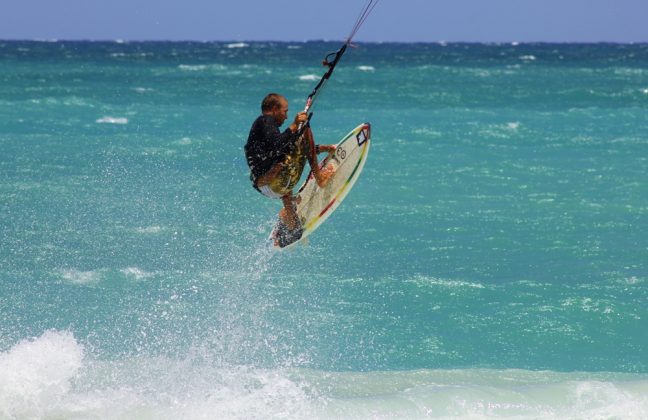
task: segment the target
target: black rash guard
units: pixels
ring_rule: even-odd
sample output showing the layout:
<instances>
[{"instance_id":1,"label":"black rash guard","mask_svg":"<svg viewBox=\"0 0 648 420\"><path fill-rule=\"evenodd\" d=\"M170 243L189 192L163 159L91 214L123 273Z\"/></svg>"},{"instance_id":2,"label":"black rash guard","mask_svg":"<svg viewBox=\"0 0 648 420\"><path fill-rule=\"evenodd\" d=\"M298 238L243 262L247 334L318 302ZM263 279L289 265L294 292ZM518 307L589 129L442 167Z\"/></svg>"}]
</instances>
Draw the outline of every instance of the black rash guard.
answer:
<instances>
[{"instance_id":1,"label":"black rash guard","mask_svg":"<svg viewBox=\"0 0 648 420\"><path fill-rule=\"evenodd\" d=\"M256 180L270 170L275 164L284 160L286 156L294 151L299 134L287 129L281 134L279 126L274 118L268 115L261 115L254 122L251 128L247 142L244 148L247 161L250 171L250 178L256 187Z\"/></svg>"}]
</instances>

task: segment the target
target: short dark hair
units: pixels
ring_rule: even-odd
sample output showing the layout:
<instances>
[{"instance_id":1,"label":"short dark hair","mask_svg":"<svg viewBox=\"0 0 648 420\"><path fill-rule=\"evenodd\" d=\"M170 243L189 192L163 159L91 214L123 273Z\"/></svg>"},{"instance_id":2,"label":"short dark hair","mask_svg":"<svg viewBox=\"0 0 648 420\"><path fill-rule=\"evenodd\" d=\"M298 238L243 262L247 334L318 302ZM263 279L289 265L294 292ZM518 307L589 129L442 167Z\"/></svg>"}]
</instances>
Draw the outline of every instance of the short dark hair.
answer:
<instances>
[{"instance_id":1,"label":"short dark hair","mask_svg":"<svg viewBox=\"0 0 648 420\"><path fill-rule=\"evenodd\" d=\"M277 107L281 106L281 100L284 99L282 95L275 93L270 93L264 98L262 102L261 107L262 112L269 112Z\"/></svg>"}]
</instances>

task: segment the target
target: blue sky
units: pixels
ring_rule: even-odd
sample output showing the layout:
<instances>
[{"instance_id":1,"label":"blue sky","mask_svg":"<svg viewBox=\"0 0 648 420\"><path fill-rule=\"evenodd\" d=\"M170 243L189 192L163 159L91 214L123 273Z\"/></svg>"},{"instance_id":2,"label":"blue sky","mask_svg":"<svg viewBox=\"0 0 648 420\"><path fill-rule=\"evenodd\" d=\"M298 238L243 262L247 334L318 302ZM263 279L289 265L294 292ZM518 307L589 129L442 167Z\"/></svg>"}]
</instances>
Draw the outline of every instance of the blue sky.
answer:
<instances>
[{"instance_id":1,"label":"blue sky","mask_svg":"<svg viewBox=\"0 0 648 420\"><path fill-rule=\"evenodd\" d=\"M258 40L302 41L315 39L340 40L347 36L366 0L279 0L271 1L249 0L16 0L3 0L0 4L0 39L183 40L225 40L229 41ZM538 41L555 42L648 42L648 0L380 0L373 14L355 39L359 41L435 42L439 41L522 42Z\"/></svg>"}]
</instances>

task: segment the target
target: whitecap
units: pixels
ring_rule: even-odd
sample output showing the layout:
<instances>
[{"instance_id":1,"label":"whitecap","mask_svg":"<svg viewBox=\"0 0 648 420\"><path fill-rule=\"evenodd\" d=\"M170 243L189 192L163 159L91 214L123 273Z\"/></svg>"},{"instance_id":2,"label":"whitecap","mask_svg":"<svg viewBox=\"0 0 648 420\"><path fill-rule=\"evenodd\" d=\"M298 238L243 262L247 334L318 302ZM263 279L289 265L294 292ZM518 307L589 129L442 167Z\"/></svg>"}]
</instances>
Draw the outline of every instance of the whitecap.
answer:
<instances>
[{"instance_id":1,"label":"whitecap","mask_svg":"<svg viewBox=\"0 0 648 420\"><path fill-rule=\"evenodd\" d=\"M155 226L141 227L137 228L135 232L142 234L153 234L161 232L162 228L159 226L157 226L153 225Z\"/></svg>"},{"instance_id":2,"label":"whitecap","mask_svg":"<svg viewBox=\"0 0 648 420\"><path fill-rule=\"evenodd\" d=\"M520 56L519 58L524 61L535 61L537 58L533 55L523 55L525 56Z\"/></svg>"},{"instance_id":3,"label":"whitecap","mask_svg":"<svg viewBox=\"0 0 648 420\"><path fill-rule=\"evenodd\" d=\"M438 138L442 137L442 132L428 127L417 127L419 128L414 128L412 131L413 134L421 135L431 137Z\"/></svg>"},{"instance_id":4,"label":"whitecap","mask_svg":"<svg viewBox=\"0 0 648 420\"><path fill-rule=\"evenodd\" d=\"M22 340L6 352L0 353L0 418L36 418L51 417L46 413L52 413L51 408L57 405L67 396L71 389L73 380L78 374L83 365L84 349L75 339L72 333L51 330L45 332L38 338Z\"/></svg>"},{"instance_id":5,"label":"whitecap","mask_svg":"<svg viewBox=\"0 0 648 420\"><path fill-rule=\"evenodd\" d=\"M648 94L648 88L644 88L646 89L642 89L642 93L647 94Z\"/></svg>"},{"instance_id":6,"label":"whitecap","mask_svg":"<svg viewBox=\"0 0 648 420\"><path fill-rule=\"evenodd\" d=\"M614 69L614 75L631 76L636 76L643 75L646 73L646 69L640 68L618 68Z\"/></svg>"},{"instance_id":7,"label":"whitecap","mask_svg":"<svg viewBox=\"0 0 648 420\"><path fill-rule=\"evenodd\" d=\"M249 46L249 44L242 42L239 42L235 43L231 43L226 45L226 48L232 49L235 48L245 48Z\"/></svg>"},{"instance_id":8,"label":"whitecap","mask_svg":"<svg viewBox=\"0 0 648 420\"><path fill-rule=\"evenodd\" d=\"M420 287L435 286L450 288L467 288L484 289L485 287L483 284L466 281L458 280L450 280L437 278L433 277L423 276L417 276L413 278L405 281L405 282L412 283Z\"/></svg>"},{"instance_id":9,"label":"whitecap","mask_svg":"<svg viewBox=\"0 0 648 420\"><path fill-rule=\"evenodd\" d=\"M185 71L202 71L207 69L207 66L205 65L186 65L182 64L178 66L179 69Z\"/></svg>"},{"instance_id":10,"label":"whitecap","mask_svg":"<svg viewBox=\"0 0 648 420\"><path fill-rule=\"evenodd\" d=\"M645 281L642 279L636 276L632 276L630 277L625 279L625 283L629 284L627 285L632 285L639 284Z\"/></svg>"},{"instance_id":11,"label":"whitecap","mask_svg":"<svg viewBox=\"0 0 648 420\"><path fill-rule=\"evenodd\" d=\"M358 70L368 72L373 72L375 71L375 67L366 65L362 65L357 67Z\"/></svg>"},{"instance_id":12,"label":"whitecap","mask_svg":"<svg viewBox=\"0 0 648 420\"><path fill-rule=\"evenodd\" d=\"M114 117L106 116L96 120L96 123L105 124L114 124L123 125L128 124L128 119L126 118L120 117L116 118Z\"/></svg>"},{"instance_id":13,"label":"whitecap","mask_svg":"<svg viewBox=\"0 0 648 420\"><path fill-rule=\"evenodd\" d=\"M120 272L124 275L130 278L132 278L136 280L140 280L148 278L154 275L153 273L147 272L137 267L126 267L128 268L121 269Z\"/></svg>"},{"instance_id":14,"label":"whitecap","mask_svg":"<svg viewBox=\"0 0 648 420\"><path fill-rule=\"evenodd\" d=\"M75 96L71 96L63 99L61 104L68 106L72 106L89 107L94 108L95 106L84 99L80 97Z\"/></svg>"},{"instance_id":15,"label":"whitecap","mask_svg":"<svg viewBox=\"0 0 648 420\"><path fill-rule=\"evenodd\" d=\"M226 66L222 64L199 65L192 65L182 64L177 67L183 71L189 71L193 72L204 71L221 71L228 70Z\"/></svg>"},{"instance_id":16,"label":"whitecap","mask_svg":"<svg viewBox=\"0 0 648 420\"><path fill-rule=\"evenodd\" d=\"M239 366L218 367L202 347L190 349L188 357L180 359L165 356L139 356L114 360L84 360L82 347L71 337L69 344L64 344L59 332L47 343L44 336L33 341L35 348L30 354L15 346L8 354L19 356L19 368L28 365L33 376L22 376L23 369L15 371L13 383L0 375L0 402L5 398L7 403L0 406L0 416L10 418L213 418L216 412L219 418L367 418L369 413L378 418L500 418L646 418L648 407L645 396L648 384L645 374L530 371L511 369L465 369L353 372L335 372L301 368L267 369ZM444 357L454 357L455 352L434 335L421 341L421 348ZM35 371L29 356L35 357L43 371ZM6 382L12 385L7 396L2 387ZM0 353L0 372L4 372L3 357L6 353ZM52 350L44 345L54 343Z\"/></svg>"},{"instance_id":17,"label":"whitecap","mask_svg":"<svg viewBox=\"0 0 648 420\"><path fill-rule=\"evenodd\" d=\"M133 89L138 93L142 93L151 92L155 90L151 88L137 87Z\"/></svg>"},{"instance_id":18,"label":"whitecap","mask_svg":"<svg viewBox=\"0 0 648 420\"><path fill-rule=\"evenodd\" d=\"M65 280L73 284L82 285L96 283L101 279L101 275L100 271L96 270L85 271L74 269L65 269L60 271L60 276Z\"/></svg>"},{"instance_id":19,"label":"whitecap","mask_svg":"<svg viewBox=\"0 0 648 420\"><path fill-rule=\"evenodd\" d=\"M299 77L299 80L304 81L318 81L320 78L320 76L312 74L307 74L309 75L303 75Z\"/></svg>"}]
</instances>

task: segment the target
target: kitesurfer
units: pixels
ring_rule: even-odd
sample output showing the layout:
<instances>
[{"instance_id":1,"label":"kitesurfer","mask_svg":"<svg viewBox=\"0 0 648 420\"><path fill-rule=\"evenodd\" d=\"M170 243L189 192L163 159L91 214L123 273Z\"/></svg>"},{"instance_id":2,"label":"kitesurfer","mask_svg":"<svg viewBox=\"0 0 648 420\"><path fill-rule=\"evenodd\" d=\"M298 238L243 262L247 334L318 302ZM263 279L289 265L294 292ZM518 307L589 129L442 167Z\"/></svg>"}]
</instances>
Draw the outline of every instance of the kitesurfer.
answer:
<instances>
[{"instance_id":1,"label":"kitesurfer","mask_svg":"<svg viewBox=\"0 0 648 420\"><path fill-rule=\"evenodd\" d=\"M315 145L307 113L299 112L286 130L281 133L280 128L288 117L288 102L284 96L276 93L270 93L263 100L261 106L262 114L253 123L244 149L250 172L250 178L255 188L265 196L282 200L284 207L279 214L287 232L280 232L280 234L289 235L298 240L303 230L296 213L296 204L293 198L293 188L300 179L305 166L305 161L308 160L314 177L319 187L324 187L334 172L334 167L330 165L320 169L316 155L321 152L334 153L336 145Z\"/></svg>"}]
</instances>

